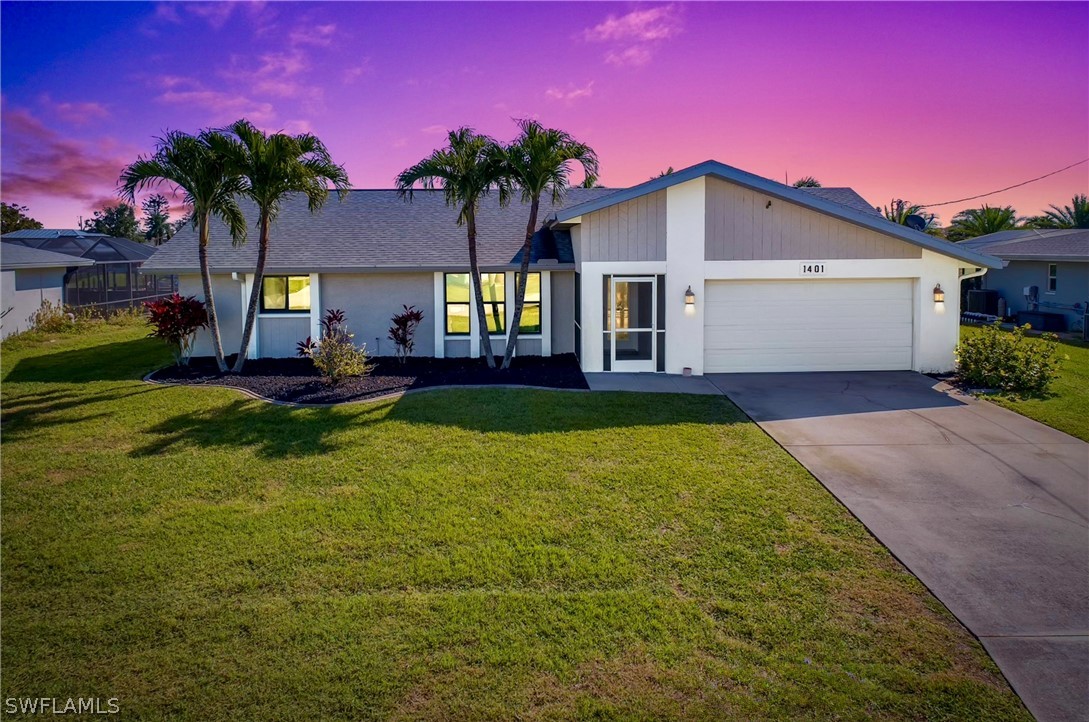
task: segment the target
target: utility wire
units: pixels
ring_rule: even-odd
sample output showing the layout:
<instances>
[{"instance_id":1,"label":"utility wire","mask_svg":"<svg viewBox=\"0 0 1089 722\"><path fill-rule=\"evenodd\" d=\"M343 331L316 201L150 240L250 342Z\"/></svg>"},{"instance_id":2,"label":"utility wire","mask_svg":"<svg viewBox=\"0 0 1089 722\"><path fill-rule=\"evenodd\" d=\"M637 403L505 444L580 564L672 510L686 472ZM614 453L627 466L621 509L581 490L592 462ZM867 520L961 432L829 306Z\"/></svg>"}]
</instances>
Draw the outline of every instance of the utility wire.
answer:
<instances>
[{"instance_id":1,"label":"utility wire","mask_svg":"<svg viewBox=\"0 0 1089 722\"><path fill-rule=\"evenodd\" d=\"M1087 158L1050 173L994 191L965 198L937 203L929 204L922 204L921 208L929 208L964 202L989 196L1026 185L1057 174L1079 165L1089 162L1089 158Z\"/></svg>"}]
</instances>

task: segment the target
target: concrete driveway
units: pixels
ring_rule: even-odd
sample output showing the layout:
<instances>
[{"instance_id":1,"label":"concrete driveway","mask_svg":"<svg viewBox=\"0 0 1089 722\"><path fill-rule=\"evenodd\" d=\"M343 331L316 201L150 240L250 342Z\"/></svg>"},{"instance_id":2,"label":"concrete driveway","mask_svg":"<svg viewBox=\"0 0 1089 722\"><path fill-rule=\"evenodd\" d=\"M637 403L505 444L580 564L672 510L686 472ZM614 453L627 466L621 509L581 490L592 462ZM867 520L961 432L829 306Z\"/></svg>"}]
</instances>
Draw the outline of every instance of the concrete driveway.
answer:
<instances>
[{"instance_id":1,"label":"concrete driveway","mask_svg":"<svg viewBox=\"0 0 1089 722\"><path fill-rule=\"evenodd\" d=\"M709 375L709 379L823 483L843 503L981 640L1027 706L1039 720L1089 720L1089 444L989 403L949 393L933 379L911 372L859 372L855 373L740 374Z\"/></svg>"}]
</instances>

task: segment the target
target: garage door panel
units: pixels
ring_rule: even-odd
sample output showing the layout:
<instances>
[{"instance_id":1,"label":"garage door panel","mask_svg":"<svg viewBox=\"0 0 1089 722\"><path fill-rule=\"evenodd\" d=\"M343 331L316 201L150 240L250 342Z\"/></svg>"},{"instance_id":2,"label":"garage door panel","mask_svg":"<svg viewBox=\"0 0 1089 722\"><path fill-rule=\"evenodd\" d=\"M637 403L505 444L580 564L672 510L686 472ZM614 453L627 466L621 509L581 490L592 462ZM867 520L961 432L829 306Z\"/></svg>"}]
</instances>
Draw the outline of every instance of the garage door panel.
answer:
<instances>
[{"instance_id":1,"label":"garage door panel","mask_svg":"<svg viewBox=\"0 0 1089 722\"><path fill-rule=\"evenodd\" d=\"M829 370L895 370L911 368L913 327L912 282L905 279L852 281L839 279L815 281L749 282L708 281L705 290L705 372L802 371Z\"/></svg>"}]
</instances>

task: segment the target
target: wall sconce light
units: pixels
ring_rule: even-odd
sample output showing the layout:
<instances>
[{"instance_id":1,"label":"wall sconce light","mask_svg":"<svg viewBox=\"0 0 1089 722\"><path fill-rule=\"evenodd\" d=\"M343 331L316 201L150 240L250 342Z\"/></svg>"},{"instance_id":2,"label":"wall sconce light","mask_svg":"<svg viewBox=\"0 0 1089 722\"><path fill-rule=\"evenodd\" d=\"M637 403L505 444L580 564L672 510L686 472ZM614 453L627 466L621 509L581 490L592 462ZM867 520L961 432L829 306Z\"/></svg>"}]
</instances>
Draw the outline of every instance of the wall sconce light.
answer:
<instances>
[{"instance_id":1,"label":"wall sconce light","mask_svg":"<svg viewBox=\"0 0 1089 722\"><path fill-rule=\"evenodd\" d=\"M685 306L694 306L695 300L695 295L690 285L685 292Z\"/></svg>"},{"instance_id":2,"label":"wall sconce light","mask_svg":"<svg viewBox=\"0 0 1089 722\"><path fill-rule=\"evenodd\" d=\"M772 203L771 199L766 202L766 204L765 208L768 209L771 207Z\"/></svg>"},{"instance_id":3,"label":"wall sconce light","mask_svg":"<svg viewBox=\"0 0 1089 722\"><path fill-rule=\"evenodd\" d=\"M935 303L944 303L944 293L939 283L934 287L933 292L933 298Z\"/></svg>"}]
</instances>

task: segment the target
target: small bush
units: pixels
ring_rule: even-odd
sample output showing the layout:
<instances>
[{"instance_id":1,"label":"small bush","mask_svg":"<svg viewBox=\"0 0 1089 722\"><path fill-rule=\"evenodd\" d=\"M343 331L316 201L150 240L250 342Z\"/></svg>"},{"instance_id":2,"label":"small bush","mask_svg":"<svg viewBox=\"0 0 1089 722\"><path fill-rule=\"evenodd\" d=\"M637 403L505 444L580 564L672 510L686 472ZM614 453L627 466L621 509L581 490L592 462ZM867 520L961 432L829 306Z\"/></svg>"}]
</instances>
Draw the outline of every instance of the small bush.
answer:
<instances>
[{"instance_id":1,"label":"small bush","mask_svg":"<svg viewBox=\"0 0 1089 722\"><path fill-rule=\"evenodd\" d=\"M192 346L197 330L208 325L208 316L204 303L192 296L183 297L176 293L166 298L144 303L148 320L154 328L150 336L162 339L171 345L177 365L187 365L192 352Z\"/></svg>"},{"instance_id":2,"label":"small bush","mask_svg":"<svg viewBox=\"0 0 1089 722\"><path fill-rule=\"evenodd\" d=\"M344 312L332 309L327 311L322 321L322 338L316 343L309 337L304 341L297 343L298 356L309 356L318 370L328 382L335 385L350 377L366 376L374 366L369 364L365 346L356 347L353 341L353 335L347 331Z\"/></svg>"},{"instance_id":3,"label":"small bush","mask_svg":"<svg viewBox=\"0 0 1089 722\"><path fill-rule=\"evenodd\" d=\"M412 306L403 305L403 312L394 315L391 320L392 325L389 329L388 338L394 342L396 356L403 364L414 348L414 335L417 328L424 318L423 312Z\"/></svg>"},{"instance_id":4,"label":"small bush","mask_svg":"<svg viewBox=\"0 0 1089 722\"><path fill-rule=\"evenodd\" d=\"M1054 378L1062 361L1059 352L1058 337L1053 334L1044 334L1036 338L1025 335L1031 327L1027 324L1008 332L1002 331L1000 322L990 325L981 327L979 333L962 340L957 349L958 372L962 381L970 386L990 388L1013 393L1044 393Z\"/></svg>"},{"instance_id":5,"label":"small bush","mask_svg":"<svg viewBox=\"0 0 1089 722\"><path fill-rule=\"evenodd\" d=\"M55 304L48 300L44 300L39 309L32 314L28 320L31 329L42 332L51 333L64 332L74 330L77 325L76 315L71 310L60 304Z\"/></svg>"}]
</instances>

